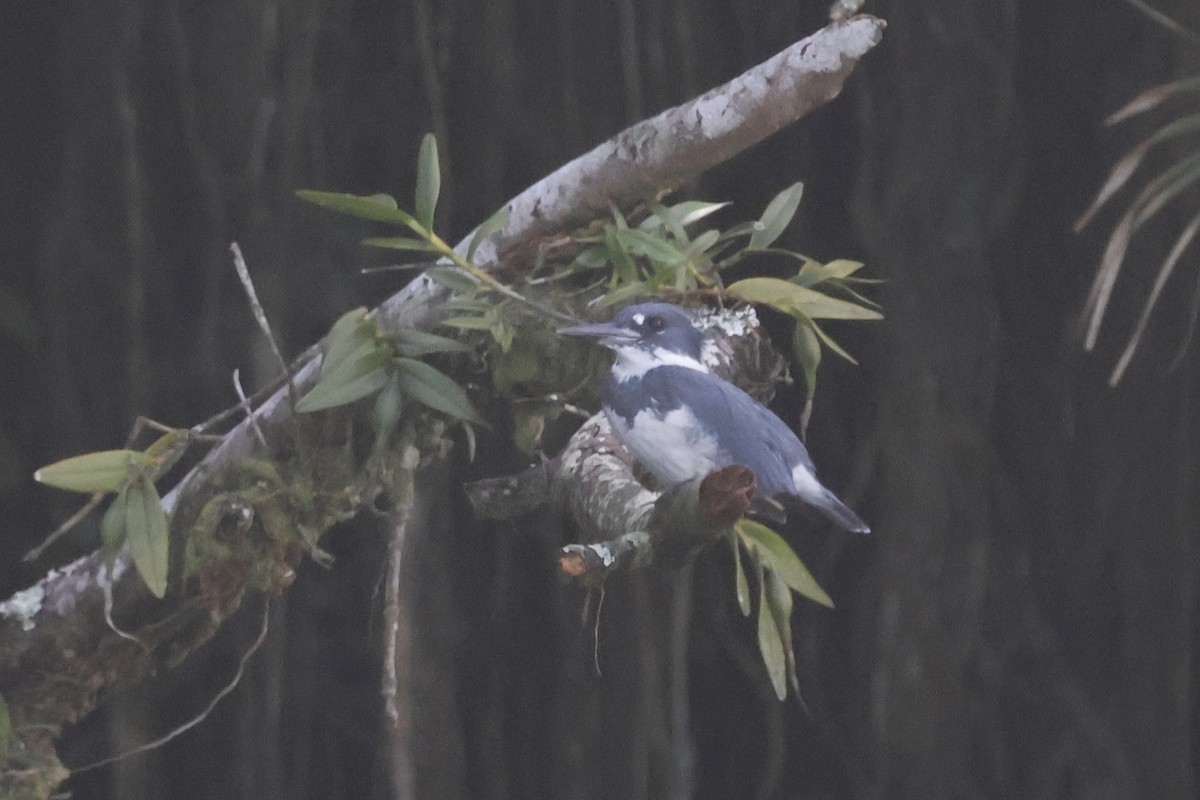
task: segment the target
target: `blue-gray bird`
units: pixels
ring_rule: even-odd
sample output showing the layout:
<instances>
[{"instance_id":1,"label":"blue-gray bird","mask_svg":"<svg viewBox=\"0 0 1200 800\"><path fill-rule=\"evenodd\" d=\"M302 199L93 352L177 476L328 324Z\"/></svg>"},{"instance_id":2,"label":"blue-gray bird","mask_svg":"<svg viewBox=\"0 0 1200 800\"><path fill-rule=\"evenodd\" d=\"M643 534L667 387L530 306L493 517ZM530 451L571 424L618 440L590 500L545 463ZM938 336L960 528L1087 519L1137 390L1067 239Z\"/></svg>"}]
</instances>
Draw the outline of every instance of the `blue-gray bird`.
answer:
<instances>
[{"instance_id":1,"label":"blue-gray bird","mask_svg":"<svg viewBox=\"0 0 1200 800\"><path fill-rule=\"evenodd\" d=\"M759 493L780 502L797 498L849 532L869 533L868 524L817 480L814 465L804 445L782 420L742 390L711 372L700 360L705 334L695 326L693 317L681 307L664 303L644 303L623 308L609 323L577 326L559 330L562 334L592 338L616 353L616 360L600 391L604 412L621 441L666 488L732 464L742 464L754 472Z\"/></svg>"}]
</instances>

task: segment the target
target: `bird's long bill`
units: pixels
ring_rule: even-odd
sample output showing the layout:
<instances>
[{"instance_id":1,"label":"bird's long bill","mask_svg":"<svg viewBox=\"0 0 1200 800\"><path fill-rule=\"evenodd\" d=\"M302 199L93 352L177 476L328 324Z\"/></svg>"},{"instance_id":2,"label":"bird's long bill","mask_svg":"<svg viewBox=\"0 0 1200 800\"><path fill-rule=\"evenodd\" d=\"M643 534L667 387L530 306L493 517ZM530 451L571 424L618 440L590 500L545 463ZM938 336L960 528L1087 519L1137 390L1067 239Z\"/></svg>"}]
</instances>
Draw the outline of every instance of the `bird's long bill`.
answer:
<instances>
[{"instance_id":1,"label":"bird's long bill","mask_svg":"<svg viewBox=\"0 0 1200 800\"><path fill-rule=\"evenodd\" d=\"M637 340L638 336L636 332L627 329L610 323L600 323L567 327L561 329L557 332L562 335L590 338L605 344L616 344L632 342Z\"/></svg>"}]
</instances>

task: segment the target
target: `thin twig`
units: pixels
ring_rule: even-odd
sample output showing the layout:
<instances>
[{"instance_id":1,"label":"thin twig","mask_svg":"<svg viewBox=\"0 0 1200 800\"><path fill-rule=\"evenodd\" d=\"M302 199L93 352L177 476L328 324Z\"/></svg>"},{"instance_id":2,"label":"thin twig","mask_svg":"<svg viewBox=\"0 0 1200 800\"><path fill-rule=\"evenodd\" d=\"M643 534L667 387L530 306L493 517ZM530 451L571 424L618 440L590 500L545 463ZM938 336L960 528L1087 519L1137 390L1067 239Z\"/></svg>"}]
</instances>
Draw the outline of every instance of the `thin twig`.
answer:
<instances>
[{"instance_id":1,"label":"thin twig","mask_svg":"<svg viewBox=\"0 0 1200 800\"><path fill-rule=\"evenodd\" d=\"M265 436L258 421L253 414L253 409L245 393L240 380L240 370L235 368L232 374L232 379L235 393L239 399L239 405L244 411L260 443L265 450L268 446Z\"/></svg>"},{"instance_id":2,"label":"thin twig","mask_svg":"<svg viewBox=\"0 0 1200 800\"><path fill-rule=\"evenodd\" d=\"M265 601L261 628L257 637L241 657L235 674L230 682L220 690L200 713L187 722L155 740L145 743L116 755L71 770L71 774L75 775L117 762L129 757L161 747L202 722L209 716L219 702L237 687L243 675L247 663L264 641L269 629L269 621L270 603L269 599Z\"/></svg>"},{"instance_id":3,"label":"thin twig","mask_svg":"<svg viewBox=\"0 0 1200 800\"><path fill-rule=\"evenodd\" d=\"M292 379L292 373L287 362L284 358L270 327L267 317L258 297L240 248L237 242L231 242L230 247L234 260L234 266L247 297L257 324L267 340L281 370L287 377L289 393L294 405L295 399L295 388Z\"/></svg>"},{"instance_id":4,"label":"thin twig","mask_svg":"<svg viewBox=\"0 0 1200 800\"><path fill-rule=\"evenodd\" d=\"M22 560L26 562L34 561L41 557L47 548L85 519L102 501L106 492L96 492L91 497L82 507L47 536L41 543L30 550L24 555Z\"/></svg>"}]
</instances>

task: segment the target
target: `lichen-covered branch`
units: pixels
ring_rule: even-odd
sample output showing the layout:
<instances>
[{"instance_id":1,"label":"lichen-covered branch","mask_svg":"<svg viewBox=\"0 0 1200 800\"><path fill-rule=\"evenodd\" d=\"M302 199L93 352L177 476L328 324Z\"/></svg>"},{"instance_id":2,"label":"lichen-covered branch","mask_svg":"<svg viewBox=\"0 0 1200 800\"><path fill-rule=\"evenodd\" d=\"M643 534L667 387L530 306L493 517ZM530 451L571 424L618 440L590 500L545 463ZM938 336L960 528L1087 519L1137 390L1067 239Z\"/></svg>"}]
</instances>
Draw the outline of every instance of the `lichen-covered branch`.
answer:
<instances>
[{"instance_id":1,"label":"lichen-covered branch","mask_svg":"<svg viewBox=\"0 0 1200 800\"><path fill-rule=\"evenodd\" d=\"M675 487L656 498L647 516L643 507L632 508L628 524L635 527L606 540L587 544L574 544L563 547L559 559L561 571L588 586L600 586L613 573L625 569L634 569L656 564L682 564L688 556L724 535L731 525L749 511L755 486L754 474L742 465L730 465L701 478L697 478Z\"/></svg>"}]
</instances>

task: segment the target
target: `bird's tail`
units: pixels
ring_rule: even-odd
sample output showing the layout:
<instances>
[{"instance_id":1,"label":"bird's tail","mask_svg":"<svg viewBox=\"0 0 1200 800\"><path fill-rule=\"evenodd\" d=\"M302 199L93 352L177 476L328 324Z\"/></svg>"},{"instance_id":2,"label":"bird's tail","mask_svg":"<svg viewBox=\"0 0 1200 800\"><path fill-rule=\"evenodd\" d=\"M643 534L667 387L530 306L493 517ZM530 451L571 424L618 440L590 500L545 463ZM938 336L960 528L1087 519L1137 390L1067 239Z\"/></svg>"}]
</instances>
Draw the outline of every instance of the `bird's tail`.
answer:
<instances>
[{"instance_id":1,"label":"bird's tail","mask_svg":"<svg viewBox=\"0 0 1200 800\"><path fill-rule=\"evenodd\" d=\"M822 487L821 495L814 497L803 497L804 502L811 506L821 514L838 526L850 532L864 534L870 533L870 528L856 513L829 490Z\"/></svg>"}]
</instances>

